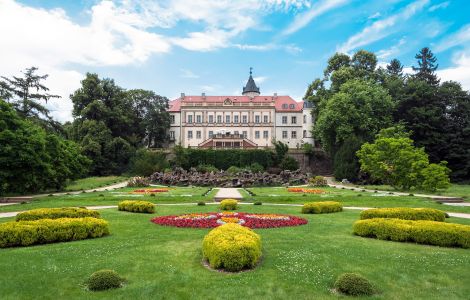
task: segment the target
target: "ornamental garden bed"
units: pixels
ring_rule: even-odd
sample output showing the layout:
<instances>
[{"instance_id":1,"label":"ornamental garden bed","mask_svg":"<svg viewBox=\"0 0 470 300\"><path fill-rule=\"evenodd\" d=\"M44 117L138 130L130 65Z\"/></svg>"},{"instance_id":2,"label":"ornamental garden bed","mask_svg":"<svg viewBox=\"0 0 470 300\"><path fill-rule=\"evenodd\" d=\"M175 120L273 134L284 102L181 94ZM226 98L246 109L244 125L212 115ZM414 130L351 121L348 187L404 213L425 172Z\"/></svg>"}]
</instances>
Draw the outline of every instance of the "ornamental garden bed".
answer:
<instances>
[{"instance_id":1,"label":"ornamental garden bed","mask_svg":"<svg viewBox=\"0 0 470 300\"><path fill-rule=\"evenodd\" d=\"M276 214L262 214L254 213L232 212L223 212L219 213L215 212L210 212L208 213L194 213L178 215L163 216L154 218L151 220L153 223L165 226L197 228L212 228L229 223L233 223L252 228L273 228L295 226L303 225L309 223L306 219L290 215Z\"/></svg>"}]
</instances>

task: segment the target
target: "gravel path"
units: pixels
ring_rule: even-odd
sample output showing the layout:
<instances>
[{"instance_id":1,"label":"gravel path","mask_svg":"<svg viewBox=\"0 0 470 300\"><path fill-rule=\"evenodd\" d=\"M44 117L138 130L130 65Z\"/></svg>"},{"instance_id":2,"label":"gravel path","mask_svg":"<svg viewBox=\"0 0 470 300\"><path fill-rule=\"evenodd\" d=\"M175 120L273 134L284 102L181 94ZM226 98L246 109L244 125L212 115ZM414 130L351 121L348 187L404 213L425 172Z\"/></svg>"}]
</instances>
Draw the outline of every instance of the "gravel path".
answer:
<instances>
[{"instance_id":1,"label":"gravel path","mask_svg":"<svg viewBox=\"0 0 470 300\"><path fill-rule=\"evenodd\" d=\"M237 188L218 188L218 192L216 194L214 198L215 200L230 199L241 199L243 198Z\"/></svg>"}]
</instances>

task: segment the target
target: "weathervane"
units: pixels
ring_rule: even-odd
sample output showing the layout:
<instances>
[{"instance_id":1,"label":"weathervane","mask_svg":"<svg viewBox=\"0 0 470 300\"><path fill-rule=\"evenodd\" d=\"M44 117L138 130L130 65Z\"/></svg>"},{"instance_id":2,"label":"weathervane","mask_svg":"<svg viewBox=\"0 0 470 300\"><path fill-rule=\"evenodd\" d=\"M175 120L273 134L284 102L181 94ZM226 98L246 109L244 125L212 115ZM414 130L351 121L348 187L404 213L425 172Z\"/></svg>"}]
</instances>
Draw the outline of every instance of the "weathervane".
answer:
<instances>
[{"instance_id":1,"label":"weathervane","mask_svg":"<svg viewBox=\"0 0 470 300\"><path fill-rule=\"evenodd\" d=\"M252 69L254 68L250 67L250 77L252 74Z\"/></svg>"}]
</instances>

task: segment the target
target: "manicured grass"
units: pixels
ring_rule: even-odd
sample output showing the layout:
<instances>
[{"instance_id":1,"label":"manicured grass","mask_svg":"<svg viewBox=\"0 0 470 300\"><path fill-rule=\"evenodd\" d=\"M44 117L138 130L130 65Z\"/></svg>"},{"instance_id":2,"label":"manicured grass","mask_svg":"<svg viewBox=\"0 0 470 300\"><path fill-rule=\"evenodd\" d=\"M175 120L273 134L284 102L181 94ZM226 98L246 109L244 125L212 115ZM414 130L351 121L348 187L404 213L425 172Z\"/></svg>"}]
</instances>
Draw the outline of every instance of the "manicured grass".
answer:
<instances>
[{"instance_id":1,"label":"manicured grass","mask_svg":"<svg viewBox=\"0 0 470 300\"><path fill-rule=\"evenodd\" d=\"M352 191L347 189L342 189L326 187L320 189L328 192L324 194L292 193L287 191L287 188L279 187L247 188L255 194L255 196L248 196L245 200L253 202L260 201L264 203L291 203L302 204L306 202L319 201L336 201L341 202L344 206L367 207L421 207L434 208L451 212L459 212L470 213L470 207L460 207L444 205L428 198L417 197L413 196L394 196L387 193L383 194L379 193L363 192Z\"/></svg>"},{"instance_id":2,"label":"manicured grass","mask_svg":"<svg viewBox=\"0 0 470 300\"><path fill-rule=\"evenodd\" d=\"M126 180L128 177L118 176L104 176L102 177L89 177L76 180L68 183L64 190L65 191L71 191L88 190L101 187L112 185Z\"/></svg>"},{"instance_id":3,"label":"manicured grass","mask_svg":"<svg viewBox=\"0 0 470 300\"><path fill-rule=\"evenodd\" d=\"M429 192L420 190L416 190L406 191L407 192L417 194L430 194L446 196L452 196L464 198L465 200L470 201L470 184L452 184L449 189L445 190L441 190L434 192ZM400 191L388 185L361 185L356 187L376 190L391 191Z\"/></svg>"},{"instance_id":4,"label":"manicured grass","mask_svg":"<svg viewBox=\"0 0 470 300\"><path fill-rule=\"evenodd\" d=\"M337 299L330 291L337 276L344 272L356 272L368 277L381 292L370 299L466 299L470 293L470 249L444 248L363 238L352 235L352 223L359 218L359 211L349 211L325 215L300 215L310 220L306 226L255 230L261 235L263 244L263 261L254 271L232 274L226 274L208 270L201 265L201 246L203 237L210 230L202 229L164 227L149 222L153 216L197 212L215 211L215 206L189 206L157 206L157 213L152 216L110 210L101 211L102 216L110 222L111 235L105 238L21 248L0 249L0 282L2 299L62 298L73 299L230 299L250 298L255 299ZM99 269L113 269L129 281L122 289L94 293L86 291L81 285L90 274ZM244 206L241 211L252 212L299 214L300 207ZM470 224L470 220L451 218L453 222Z\"/></svg>"}]
</instances>

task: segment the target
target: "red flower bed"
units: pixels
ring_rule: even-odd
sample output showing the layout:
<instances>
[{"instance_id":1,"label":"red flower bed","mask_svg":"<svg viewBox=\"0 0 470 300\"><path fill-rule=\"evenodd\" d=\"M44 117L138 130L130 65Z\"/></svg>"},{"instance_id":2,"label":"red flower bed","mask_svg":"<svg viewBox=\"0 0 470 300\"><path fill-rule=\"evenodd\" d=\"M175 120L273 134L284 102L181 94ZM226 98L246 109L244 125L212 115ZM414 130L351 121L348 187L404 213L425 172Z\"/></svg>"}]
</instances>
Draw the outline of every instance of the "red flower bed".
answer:
<instances>
[{"instance_id":1,"label":"red flower bed","mask_svg":"<svg viewBox=\"0 0 470 300\"><path fill-rule=\"evenodd\" d=\"M155 193L164 192L168 192L168 189L164 189L164 188L162 189L137 189L132 192L135 193Z\"/></svg>"},{"instance_id":2,"label":"red flower bed","mask_svg":"<svg viewBox=\"0 0 470 300\"><path fill-rule=\"evenodd\" d=\"M213 228L222 225L227 218L236 218L239 220L238 224L251 228L271 228L303 225L309 223L306 219L290 215L266 214L239 213L231 216L227 214L217 213L201 213L199 214L194 214L174 215L157 217L151 220L153 223L165 226L200 228Z\"/></svg>"}]
</instances>

